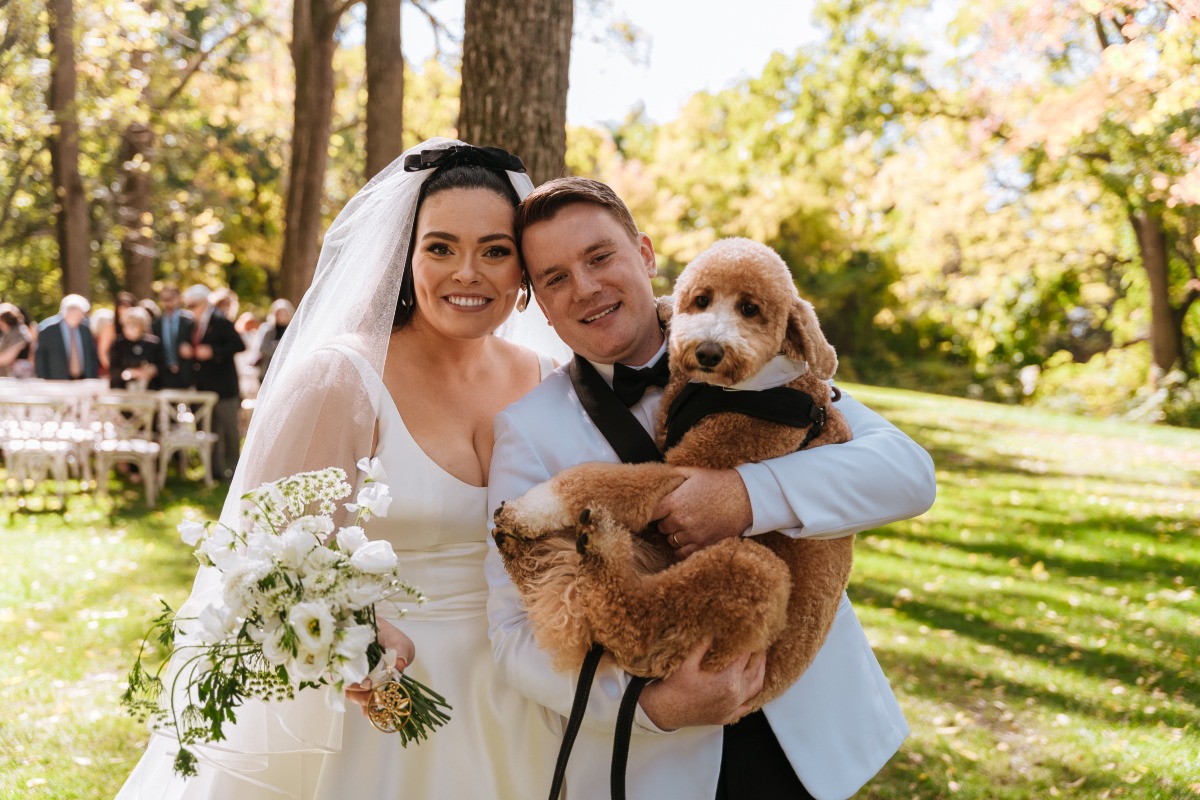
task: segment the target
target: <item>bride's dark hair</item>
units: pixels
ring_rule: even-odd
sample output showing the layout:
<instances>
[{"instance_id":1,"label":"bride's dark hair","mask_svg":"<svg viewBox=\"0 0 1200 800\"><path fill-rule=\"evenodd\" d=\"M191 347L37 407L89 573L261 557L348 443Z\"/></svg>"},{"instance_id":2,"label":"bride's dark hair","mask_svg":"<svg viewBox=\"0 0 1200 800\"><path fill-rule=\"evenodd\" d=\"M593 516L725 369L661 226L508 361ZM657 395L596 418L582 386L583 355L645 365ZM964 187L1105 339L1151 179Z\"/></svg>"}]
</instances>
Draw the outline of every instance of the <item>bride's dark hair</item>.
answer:
<instances>
[{"instance_id":1,"label":"bride's dark hair","mask_svg":"<svg viewBox=\"0 0 1200 800\"><path fill-rule=\"evenodd\" d=\"M492 192L509 202L515 210L521 201L506 173L473 164L448 165L437 170L423 185L418 201L416 215L419 220L420 211L425 201L441 192L458 189L484 189ZM412 268L412 256L416 245L417 223L415 218L409 245L393 325L394 331L407 325L415 309Z\"/></svg>"}]
</instances>

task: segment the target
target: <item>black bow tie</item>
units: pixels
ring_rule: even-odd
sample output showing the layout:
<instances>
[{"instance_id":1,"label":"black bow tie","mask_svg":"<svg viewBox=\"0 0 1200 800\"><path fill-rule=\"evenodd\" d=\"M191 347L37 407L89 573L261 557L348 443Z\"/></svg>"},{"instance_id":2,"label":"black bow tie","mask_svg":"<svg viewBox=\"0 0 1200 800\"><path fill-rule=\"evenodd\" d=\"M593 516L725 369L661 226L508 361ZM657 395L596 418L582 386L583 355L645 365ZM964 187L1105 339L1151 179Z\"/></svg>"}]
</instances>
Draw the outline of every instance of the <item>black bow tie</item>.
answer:
<instances>
[{"instance_id":1,"label":"black bow tie","mask_svg":"<svg viewBox=\"0 0 1200 800\"><path fill-rule=\"evenodd\" d=\"M618 363L614 365L613 384L613 391L626 407L630 407L639 401L649 386L666 387L669 376L668 356L664 354L652 366L641 368L634 368Z\"/></svg>"}]
</instances>

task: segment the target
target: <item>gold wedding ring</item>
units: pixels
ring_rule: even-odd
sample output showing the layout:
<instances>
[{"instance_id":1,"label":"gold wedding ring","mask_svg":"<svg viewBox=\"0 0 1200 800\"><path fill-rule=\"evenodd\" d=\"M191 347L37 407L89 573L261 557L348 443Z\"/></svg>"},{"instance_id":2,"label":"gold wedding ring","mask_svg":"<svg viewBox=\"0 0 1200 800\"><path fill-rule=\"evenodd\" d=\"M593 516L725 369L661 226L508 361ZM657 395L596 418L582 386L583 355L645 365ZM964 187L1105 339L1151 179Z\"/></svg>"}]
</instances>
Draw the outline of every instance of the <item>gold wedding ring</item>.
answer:
<instances>
[{"instance_id":1,"label":"gold wedding ring","mask_svg":"<svg viewBox=\"0 0 1200 800\"><path fill-rule=\"evenodd\" d=\"M408 722L412 713L412 700L406 688L394 680L387 680L374 687L369 697L367 708L367 715L371 723L381 732L390 733L399 732Z\"/></svg>"}]
</instances>

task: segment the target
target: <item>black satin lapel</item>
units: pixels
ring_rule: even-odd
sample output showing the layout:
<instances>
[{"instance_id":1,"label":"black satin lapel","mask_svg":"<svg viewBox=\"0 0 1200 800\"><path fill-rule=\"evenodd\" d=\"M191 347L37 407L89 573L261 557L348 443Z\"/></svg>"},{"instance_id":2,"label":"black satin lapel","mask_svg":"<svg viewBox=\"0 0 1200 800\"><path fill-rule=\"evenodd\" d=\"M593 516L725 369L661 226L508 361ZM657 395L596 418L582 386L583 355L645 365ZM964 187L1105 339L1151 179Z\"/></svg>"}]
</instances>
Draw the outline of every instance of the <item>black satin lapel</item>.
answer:
<instances>
[{"instance_id":1,"label":"black satin lapel","mask_svg":"<svg viewBox=\"0 0 1200 800\"><path fill-rule=\"evenodd\" d=\"M624 463L641 463L664 460L653 440L629 410L620 401L606 382L586 359L576 355L569 366L569 373L574 389L585 411Z\"/></svg>"}]
</instances>

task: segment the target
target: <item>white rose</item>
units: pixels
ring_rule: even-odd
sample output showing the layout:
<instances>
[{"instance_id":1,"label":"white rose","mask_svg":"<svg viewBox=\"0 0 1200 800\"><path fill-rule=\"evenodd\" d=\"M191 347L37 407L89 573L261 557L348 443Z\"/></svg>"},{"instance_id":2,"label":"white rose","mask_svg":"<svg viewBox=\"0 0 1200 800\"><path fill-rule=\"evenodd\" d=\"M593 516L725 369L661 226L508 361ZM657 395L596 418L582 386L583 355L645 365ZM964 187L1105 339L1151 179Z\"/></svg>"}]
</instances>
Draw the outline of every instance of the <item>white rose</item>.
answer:
<instances>
[{"instance_id":1,"label":"white rose","mask_svg":"<svg viewBox=\"0 0 1200 800\"><path fill-rule=\"evenodd\" d=\"M351 557L351 564L360 571L369 574L384 574L394 569L397 563L397 558L391 544L385 541L371 541L358 549Z\"/></svg>"},{"instance_id":2,"label":"white rose","mask_svg":"<svg viewBox=\"0 0 1200 800\"><path fill-rule=\"evenodd\" d=\"M185 520L176 527L182 539L187 545L194 547L204 537L207 532L206 526L200 523L190 520Z\"/></svg>"},{"instance_id":3,"label":"white rose","mask_svg":"<svg viewBox=\"0 0 1200 800\"><path fill-rule=\"evenodd\" d=\"M382 594L377 580L364 576L358 576L346 582L344 588L345 606L352 611L356 611L371 605L380 600Z\"/></svg>"},{"instance_id":4,"label":"white rose","mask_svg":"<svg viewBox=\"0 0 1200 800\"><path fill-rule=\"evenodd\" d=\"M336 540L339 550L351 556L358 548L367 543L368 540L363 529L359 526L348 526L339 530Z\"/></svg>"}]
</instances>

